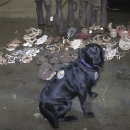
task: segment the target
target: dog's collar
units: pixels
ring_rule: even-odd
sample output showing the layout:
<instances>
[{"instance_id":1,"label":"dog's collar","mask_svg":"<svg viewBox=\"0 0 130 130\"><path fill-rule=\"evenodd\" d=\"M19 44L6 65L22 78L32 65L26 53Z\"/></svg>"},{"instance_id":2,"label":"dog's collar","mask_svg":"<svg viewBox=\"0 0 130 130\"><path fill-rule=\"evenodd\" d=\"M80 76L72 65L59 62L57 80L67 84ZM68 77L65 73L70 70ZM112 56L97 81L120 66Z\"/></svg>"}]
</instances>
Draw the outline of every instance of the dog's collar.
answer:
<instances>
[{"instance_id":1,"label":"dog's collar","mask_svg":"<svg viewBox=\"0 0 130 130\"><path fill-rule=\"evenodd\" d=\"M90 68L94 68L93 67L89 65L89 64L84 61L84 59L82 59L81 62L86 66Z\"/></svg>"}]
</instances>

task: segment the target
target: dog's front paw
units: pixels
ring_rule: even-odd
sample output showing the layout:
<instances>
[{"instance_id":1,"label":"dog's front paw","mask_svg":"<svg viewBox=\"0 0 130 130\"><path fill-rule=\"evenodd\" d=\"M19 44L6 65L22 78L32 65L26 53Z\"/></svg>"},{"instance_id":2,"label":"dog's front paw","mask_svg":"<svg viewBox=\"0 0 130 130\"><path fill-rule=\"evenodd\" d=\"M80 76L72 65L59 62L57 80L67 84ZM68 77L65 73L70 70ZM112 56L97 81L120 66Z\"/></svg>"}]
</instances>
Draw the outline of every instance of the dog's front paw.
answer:
<instances>
[{"instance_id":1,"label":"dog's front paw","mask_svg":"<svg viewBox=\"0 0 130 130\"><path fill-rule=\"evenodd\" d=\"M84 115L88 118L93 118L95 116L93 112L89 111L91 112L88 112Z\"/></svg>"},{"instance_id":2,"label":"dog's front paw","mask_svg":"<svg viewBox=\"0 0 130 130\"><path fill-rule=\"evenodd\" d=\"M95 98L99 95L97 93L91 92L93 93L89 93L89 96L93 98Z\"/></svg>"},{"instance_id":3,"label":"dog's front paw","mask_svg":"<svg viewBox=\"0 0 130 130\"><path fill-rule=\"evenodd\" d=\"M92 97L92 98L96 98L98 95L98 94L93 92Z\"/></svg>"}]
</instances>

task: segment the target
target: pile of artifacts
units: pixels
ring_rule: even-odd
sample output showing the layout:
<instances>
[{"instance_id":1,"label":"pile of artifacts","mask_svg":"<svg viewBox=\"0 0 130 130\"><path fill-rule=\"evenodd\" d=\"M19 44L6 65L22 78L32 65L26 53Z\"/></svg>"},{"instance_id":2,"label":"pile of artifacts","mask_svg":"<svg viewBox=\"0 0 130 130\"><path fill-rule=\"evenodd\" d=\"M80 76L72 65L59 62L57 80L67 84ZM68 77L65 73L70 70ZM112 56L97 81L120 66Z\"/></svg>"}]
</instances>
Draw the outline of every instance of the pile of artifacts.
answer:
<instances>
[{"instance_id":1,"label":"pile of artifacts","mask_svg":"<svg viewBox=\"0 0 130 130\"><path fill-rule=\"evenodd\" d=\"M68 38L66 39L59 37L58 41L57 38L52 36L48 37L48 39L44 44L46 48L46 49L41 57L40 57L35 61L40 65L39 68L38 77L44 80L50 80L60 69L62 67L67 66L70 61L74 61L77 58L78 54L78 50L88 44L91 44L96 43L102 46L105 52L105 60L110 60L114 58L115 56L118 60L119 59L125 55L125 53L128 53L130 48L130 26L125 27L124 25L120 25L115 29L112 28L112 23L109 23L108 26L108 30L106 33L103 28L98 25L98 26L93 25L87 30L86 28L82 28L82 29L79 33L75 34L74 35L76 29L71 27L68 31L67 36ZM76 37L72 40L70 40L71 37ZM122 36L120 36L120 32L122 32Z\"/></svg>"},{"instance_id":2,"label":"pile of artifacts","mask_svg":"<svg viewBox=\"0 0 130 130\"><path fill-rule=\"evenodd\" d=\"M23 43L18 38L18 36L15 39L11 40L7 45L6 43L6 47L2 47L5 49L7 49L5 50L12 52L9 54L5 54L4 58L3 55L2 57L3 52L0 53L0 64L3 65L14 63L17 61L20 61L24 63L30 63L30 62L33 58L34 57L39 53L41 48L37 46L38 40L36 37L40 35L41 35L42 31L39 29L31 28L27 30L27 34L25 35L24 35L23 39L27 42ZM21 47L21 46L25 47L21 49L17 49L17 47ZM18 32L16 30L15 35L18 35ZM33 46L33 45L35 41L36 46ZM47 37L46 38L47 40Z\"/></svg>"},{"instance_id":3,"label":"pile of artifacts","mask_svg":"<svg viewBox=\"0 0 130 130\"><path fill-rule=\"evenodd\" d=\"M30 62L40 51L42 54L42 56L38 57L36 61L36 62L39 66L38 77L44 80L50 80L54 74L60 70L60 68L65 66L69 64L69 62L73 61L77 58L79 49L80 49L86 45L96 43L102 46L105 52L105 60L110 60L116 57L119 59L125 55L125 53L129 52L130 46L130 26L119 25L114 28L112 27L112 23L109 23L108 26L107 31L99 25L97 27L94 23L89 29L85 28L82 28L79 33L75 33L77 32L76 28L72 27L68 29L67 34L66 36L54 36L50 35L50 36L45 35L41 36L42 34L42 30L33 28L31 28L27 30L27 34L23 35L23 39L27 42L23 43L18 39L18 36L13 40L8 43L4 49L5 49L11 53L9 54L5 54L5 56L2 56L4 52L0 52L0 64L3 65L14 63L18 61L25 63L30 63ZM22 49L18 49L16 48L22 45Z\"/></svg>"}]
</instances>

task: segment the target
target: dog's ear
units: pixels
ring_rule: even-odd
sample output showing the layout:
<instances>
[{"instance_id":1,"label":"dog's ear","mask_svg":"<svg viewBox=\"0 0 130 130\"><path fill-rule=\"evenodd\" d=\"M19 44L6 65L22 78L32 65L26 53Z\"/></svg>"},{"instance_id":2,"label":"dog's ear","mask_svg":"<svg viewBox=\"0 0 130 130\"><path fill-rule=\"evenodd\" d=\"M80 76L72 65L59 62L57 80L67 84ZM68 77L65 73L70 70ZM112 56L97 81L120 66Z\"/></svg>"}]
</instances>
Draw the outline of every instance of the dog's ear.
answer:
<instances>
[{"instance_id":1,"label":"dog's ear","mask_svg":"<svg viewBox=\"0 0 130 130\"><path fill-rule=\"evenodd\" d=\"M77 60L80 61L81 61L84 56L85 51L84 53L85 49L85 47L83 47L83 48L79 50L78 55L78 56Z\"/></svg>"}]
</instances>

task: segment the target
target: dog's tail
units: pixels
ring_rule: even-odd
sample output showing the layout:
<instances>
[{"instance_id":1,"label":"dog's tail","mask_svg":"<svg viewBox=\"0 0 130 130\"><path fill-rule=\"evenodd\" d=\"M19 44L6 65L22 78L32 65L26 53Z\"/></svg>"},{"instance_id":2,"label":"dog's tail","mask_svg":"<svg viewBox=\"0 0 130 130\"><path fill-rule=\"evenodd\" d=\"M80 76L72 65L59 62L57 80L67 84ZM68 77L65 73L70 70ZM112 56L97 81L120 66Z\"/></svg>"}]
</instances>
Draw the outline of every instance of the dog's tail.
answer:
<instances>
[{"instance_id":1,"label":"dog's tail","mask_svg":"<svg viewBox=\"0 0 130 130\"><path fill-rule=\"evenodd\" d=\"M53 112L52 114L49 110L45 109L43 105L42 104L41 102L39 105L39 109L42 115L46 118L47 118L47 119L51 125L52 127L56 129L57 128L59 128L58 121L57 122L55 115L54 117Z\"/></svg>"}]
</instances>

